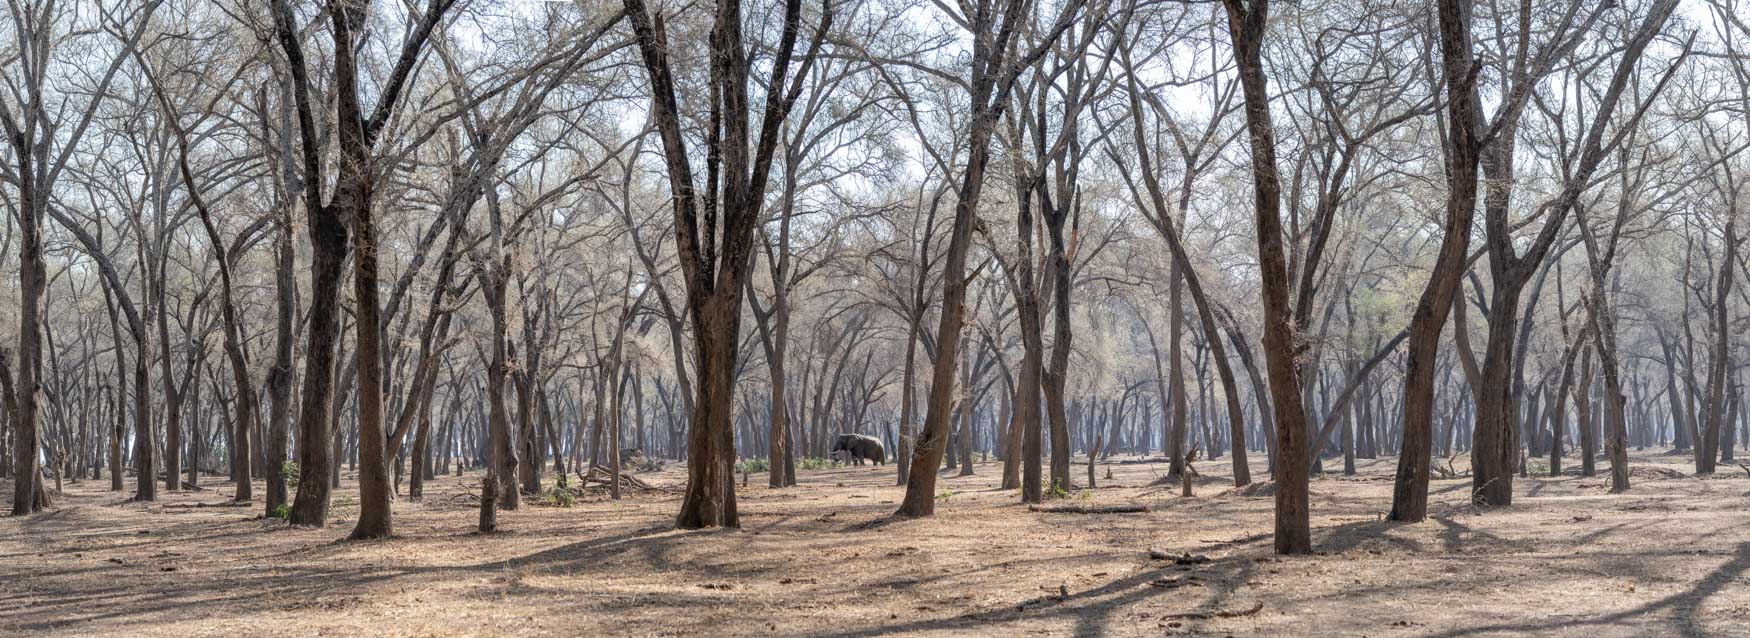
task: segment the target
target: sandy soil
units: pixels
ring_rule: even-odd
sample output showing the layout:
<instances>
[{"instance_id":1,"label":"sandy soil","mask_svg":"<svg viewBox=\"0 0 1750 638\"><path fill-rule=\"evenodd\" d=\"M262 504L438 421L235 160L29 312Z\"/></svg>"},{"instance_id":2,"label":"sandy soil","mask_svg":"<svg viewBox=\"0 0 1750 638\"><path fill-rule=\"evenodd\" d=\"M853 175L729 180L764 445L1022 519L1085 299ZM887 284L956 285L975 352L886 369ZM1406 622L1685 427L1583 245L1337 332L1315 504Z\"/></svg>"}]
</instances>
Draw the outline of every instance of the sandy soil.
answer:
<instances>
[{"instance_id":1,"label":"sandy soil","mask_svg":"<svg viewBox=\"0 0 1750 638\"><path fill-rule=\"evenodd\" d=\"M936 518L886 521L901 496L891 466L802 471L800 487L773 491L756 483L740 491L744 530L681 532L670 529L679 498L663 493L633 494L618 503L592 493L570 508L533 506L501 514L502 534L478 537L469 491L478 477L439 479L423 503L396 502L397 539L377 542L342 542L357 511L350 481L338 500L339 519L326 529L297 529L261 518L256 508L221 507L231 488L216 480L149 505L128 503L95 480L69 485L51 513L0 520L0 634L229 636L254 635L1101 635L1338 635L1399 636L1539 635L1750 635L1750 480L1735 468L1717 478L1655 477L1648 467L1683 468L1683 456L1640 456L1632 493L1607 495L1605 476L1520 479L1514 507L1481 513L1467 506L1468 479L1436 481L1430 521L1413 525L1385 523L1393 460L1364 461L1358 477L1313 480L1314 557L1275 558L1270 552L1270 497L1228 493L1224 459L1199 463L1205 477L1193 499L1146 485L1166 467L1156 463L1110 464L1111 479L1060 504L1148 504L1148 513L1085 515L1026 511L1014 492L995 488L999 465L981 464L975 477L944 477ZM1210 559L1188 566L1150 558L1150 548ZM673 468L639 476L656 485L678 485L685 475Z\"/></svg>"}]
</instances>

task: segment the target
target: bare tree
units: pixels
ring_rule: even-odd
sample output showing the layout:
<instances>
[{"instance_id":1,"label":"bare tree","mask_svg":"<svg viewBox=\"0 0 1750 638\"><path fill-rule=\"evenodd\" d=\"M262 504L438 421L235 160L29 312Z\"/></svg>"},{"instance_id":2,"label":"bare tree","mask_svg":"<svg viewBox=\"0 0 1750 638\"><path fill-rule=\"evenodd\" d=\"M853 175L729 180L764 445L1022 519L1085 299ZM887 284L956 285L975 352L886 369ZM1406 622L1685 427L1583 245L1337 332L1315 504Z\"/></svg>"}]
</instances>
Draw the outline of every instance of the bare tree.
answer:
<instances>
[{"instance_id":1,"label":"bare tree","mask_svg":"<svg viewBox=\"0 0 1750 638\"><path fill-rule=\"evenodd\" d=\"M711 48L709 128L706 137L706 181L697 183L683 132L663 13L652 14L642 0L624 0L651 87L653 119L662 142L674 208L676 239L693 327L699 374L698 396L688 433L688 485L677 521L678 528L739 527L733 480L734 443L733 391L740 334L741 303L774 152L784 124L824 43L834 15L828 3L792 78L790 67L802 29L802 2L786 0L780 33L765 88L765 106L757 139L750 133L748 87L752 77L740 0L718 2Z\"/></svg>"}]
</instances>

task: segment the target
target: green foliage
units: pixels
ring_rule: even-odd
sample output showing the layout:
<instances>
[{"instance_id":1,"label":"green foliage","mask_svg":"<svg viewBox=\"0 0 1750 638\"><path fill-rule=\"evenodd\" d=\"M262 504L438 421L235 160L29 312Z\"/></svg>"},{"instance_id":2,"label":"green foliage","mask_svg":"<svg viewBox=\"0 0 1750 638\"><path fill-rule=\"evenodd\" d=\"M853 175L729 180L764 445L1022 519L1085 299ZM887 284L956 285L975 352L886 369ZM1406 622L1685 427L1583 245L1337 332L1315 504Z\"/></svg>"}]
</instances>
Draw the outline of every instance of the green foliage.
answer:
<instances>
[{"instance_id":1,"label":"green foliage","mask_svg":"<svg viewBox=\"0 0 1750 638\"><path fill-rule=\"evenodd\" d=\"M351 494L343 493L334 497L332 503L335 508L349 508L355 506L355 499Z\"/></svg>"},{"instance_id":2,"label":"green foliage","mask_svg":"<svg viewBox=\"0 0 1750 638\"><path fill-rule=\"evenodd\" d=\"M760 473L769 471L770 467L768 460L763 458L746 459L737 464L736 469L737 473L747 474Z\"/></svg>"},{"instance_id":3,"label":"green foliage","mask_svg":"<svg viewBox=\"0 0 1750 638\"><path fill-rule=\"evenodd\" d=\"M284 520L288 519L291 512L291 506L288 504L281 504L272 509L267 515L271 518Z\"/></svg>"},{"instance_id":4,"label":"green foliage","mask_svg":"<svg viewBox=\"0 0 1750 638\"><path fill-rule=\"evenodd\" d=\"M567 488L562 483L550 489L546 496L547 503L554 506L564 508L569 508L575 505L575 495Z\"/></svg>"},{"instance_id":5,"label":"green foliage","mask_svg":"<svg viewBox=\"0 0 1750 638\"><path fill-rule=\"evenodd\" d=\"M842 467L842 463L832 459L816 457L806 457L801 460L800 465L801 469L808 470L815 470Z\"/></svg>"},{"instance_id":6,"label":"green foliage","mask_svg":"<svg viewBox=\"0 0 1750 638\"><path fill-rule=\"evenodd\" d=\"M300 476L300 466L294 461L284 461L281 466L280 471L281 476L284 480L290 489L295 489L299 486Z\"/></svg>"},{"instance_id":7,"label":"green foliage","mask_svg":"<svg viewBox=\"0 0 1750 638\"><path fill-rule=\"evenodd\" d=\"M935 497L937 501L948 502L952 500L956 493L950 489L945 488Z\"/></svg>"},{"instance_id":8,"label":"green foliage","mask_svg":"<svg viewBox=\"0 0 1750 638\"><path fill-rule=\"evenodd\" d=\"M1071 494L1062 482L1054 480L1050 489L1043 496L1048 499L1065 499L1070 498Z\"/></svg>"}]
</instances>

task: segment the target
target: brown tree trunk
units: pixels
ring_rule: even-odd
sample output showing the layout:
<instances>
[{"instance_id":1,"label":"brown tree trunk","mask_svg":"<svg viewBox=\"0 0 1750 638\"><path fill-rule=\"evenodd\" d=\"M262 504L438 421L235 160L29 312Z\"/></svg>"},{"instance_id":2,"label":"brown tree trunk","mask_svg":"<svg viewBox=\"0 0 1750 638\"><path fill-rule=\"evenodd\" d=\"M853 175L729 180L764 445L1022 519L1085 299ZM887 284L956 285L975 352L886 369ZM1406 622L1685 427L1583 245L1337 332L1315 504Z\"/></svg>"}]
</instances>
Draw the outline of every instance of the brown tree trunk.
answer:
<instances>
[{"instance_id":1,"label":"brown tree trunk","mask_svg":"<svg viewBox=\"0 0 1750 638\"><path fill-rule=\"evenodd\" d=\"M704 305L694 310L695 347L699 357L697 368L699 395L688 432L688 482L676 526L685 529L740 526L734 489L734 448L733 399L737 334L739 327L739 287L709 297Z\"/></svg>"},{"instance_id":2,"label":"brown tree trunk","mask_svg":"<svg viewBox=\"0 0 1750 638\"><path fill-rule=\"evenodd\" d=\"M943 268L943 299L937 333L938 339L923 432L913 451L904 500L894 515L904 517L930 516L934 513L936 472L941 465L946 446L960 339L965 317L965 265L971 241L972 228L989 158L989 146L998 112L984 106L990 88L986 79L982 94L974 88L975 111L971 133L970 148ZM1028 373L1023 370L1022 387L1028 386ZM1028 480L1034 473L1029 466Z\"/></svg>"},{"instance_id":3,"label":"brown tree trunk","mask_svg":"<svg viewBox=\"0 0 1750 638\"><path fill-rule=\"evenodd\" d=\"M751 66L744 49L740 0L718 2L712 39L710 131L707 136L708 180L702 193L694 180L661 17L653 19L642 0L624 0L653 96L652 119L662 142L674 213L676 246L693 323L699 380L698 398L688 434L688 482L676 523L679 528L739 527L733 483L734 443L733 399L743 291L749 274L752 249L775 150L784 122L801 91L801 81L790 82L790 66L801 27L801 0L786 0L781 35L769 64L763 116L757 139L749 128ZM830 8L825 13L795 75L806 78L832 21Z\"/></svg>"},{"instance_id":4,"label":"brown tree trunk","mask_svg":"<svg viewBox=\"0 0 1750 638\"><path fill-rule=\"evenodd\" d=\"M1276 167L1275 144L1269 109L1269 95L1262 63L1262 45L1267 26L1268 0L1253 0L1249 9L1239 0L1224 0L1238 75L1245 100L1245 111L1251 145L1256 224L1264 313L1264 351L1276 417L1279 458L1276 478L1274 547L1278 554L1302 554L1311 552L1308 500L1308 434L1295 360L1299 347L1294 332L1280 216L1281 187Z\"/></svg>"},{"instance_id":5,"label":"brown tree trunk","mask_svg":"<svg viewBox=\"0 0 1750 638\"><path fill-rule=\"evenodd\" d=\"M1462 278L1475 211L1478 164L1480 107L1473 97L1471 26L1471 3L1463 0L1439 0L1438 15L1448 128L1447 195L1442 241L1428 281L1415 306L1410 324L1403 395L1403 434L1389 520L1419 523L1426 518L1433 429L1434 383L1440 337Z\"/></svg>"}]
</instances>

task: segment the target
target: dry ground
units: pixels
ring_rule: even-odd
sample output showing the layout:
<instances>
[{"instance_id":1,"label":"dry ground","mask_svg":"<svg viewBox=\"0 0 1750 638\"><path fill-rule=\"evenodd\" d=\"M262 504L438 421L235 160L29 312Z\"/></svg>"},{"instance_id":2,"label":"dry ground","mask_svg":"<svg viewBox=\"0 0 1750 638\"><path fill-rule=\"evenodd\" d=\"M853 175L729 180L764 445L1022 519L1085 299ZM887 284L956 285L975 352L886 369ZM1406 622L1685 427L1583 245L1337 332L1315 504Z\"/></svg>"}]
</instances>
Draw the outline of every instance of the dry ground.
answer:
<instances>
[{"instance_id":1,"label":"dry ground","mask_svg":"<svg viewBox=\"0 0 1750 638\"><path fill-rule=\"evenodd\" d=\"M25 518L0 518L0 634L221 636L340 635L1269 635L1467 636L1472 635L1750 635L1750 482L1735 468L1717 478L1655 478L1640 469L1631 494L1608 495L1604 477L1521 478L1514 507L1482 513L1467 506L1468 479L1436 481L1430 521L1413 525L1386 523L1393 460L1364 461L1359 477L1313 480L1314 556L1276 559L1270 552L1271 498L1225 493L1226 459L1199 463L1206 476L1193 499L1147 485L1165 466L1152 463L1111 464L1112 478L1066 504L1146 503L1149 513L1092 515L1028 512L1013 492L995 489L998 464L979 464L977 477L945 477L936 518L885 521L901 497L891 466L802 471L798 489L770 490L758 484L741 489L742 531L672 531L677 496L635 493L619 503L591 494L571 508L532 506L501 514L501 535L473 535L475 512L464 494L478 477L439 479L423 503L396 502L396 539L379 542L342 542L356 512L350 481L339 499L339 520L326 529L296 529L260 518L256 508L219 507L231 490L217 481L145 506L106 491L107 481L70 484L52 512ZM1209 557L1207 563L1184 565L1149 558L1150 548ZM1683 469L1683 456L1640 456L1637 465ZM640 476L657 485L677 485L685 476L674 468Z\"/></svg>"}]
</instances>

